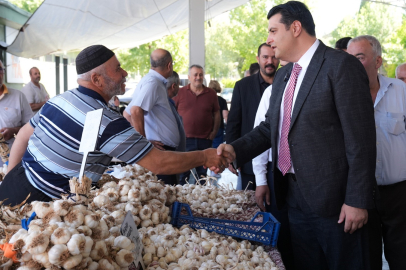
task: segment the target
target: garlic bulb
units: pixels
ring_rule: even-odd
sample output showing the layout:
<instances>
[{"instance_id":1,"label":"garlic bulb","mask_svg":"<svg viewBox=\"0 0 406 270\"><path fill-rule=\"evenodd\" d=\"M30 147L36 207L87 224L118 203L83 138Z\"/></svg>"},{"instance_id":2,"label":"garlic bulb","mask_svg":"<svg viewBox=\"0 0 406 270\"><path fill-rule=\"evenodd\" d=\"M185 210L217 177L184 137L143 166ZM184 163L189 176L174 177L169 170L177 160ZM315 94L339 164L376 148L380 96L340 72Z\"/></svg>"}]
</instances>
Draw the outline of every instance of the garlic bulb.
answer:
<instances>
[{"instance_id":1,"label":"garlic bulb","mask_svg":"<svg viewBox=\"0 0 406 270\"><path fill-rule=\"evenodd\" d=\"M21 229L10 238L9 243L11 243L11 244L20 239L22 239L29 235L28 234L27 230L23 229Z\"/></svg>"},{"instance_id":2,"label":"garlic bulb","mask_svg":"<svg viewBox=\"0 0 406 270\"><path fill-rule=\"evenodd\" d=\"M75 234L74 236L73 234L67 245L69 251L72 255L76 255L80 254L84 251L86 243L86 239L84 235L82 234Z\"/></svg>"},{"instance_id":3,"label":"garlic bulb","mask_svg":"<svg viewBox=\"0 0 406 270\"><path fill-rule=\"evenodd\" d=\"M60 244L66 244L69 240L71 238L71 234L69 230L65 228L58 228L52 233L51 238L51 243L55 245Z\"/></svg>"},{"instance_id":4,"label":"garlic bulb","mask_svg":"<svg viewBox=\"0 0 406 270\"><path fill-rule=\"evenodd\" d=\"M124 249L123 249L119 251L115 257L117 264L121 267L127 267L134 261L134 257L131 251Z\"/></svg>"},{"instance_id":5,"label":"garlic bulb","mask_svg":"<svg viewBox=\"0 0 406 270\"><path fill-rule=\"evenodd\" d=\"M84 225L80 226L77 229L78 233L83 234L86 236L91 236L92 234L92 230L87 226L82 226Z\"/></svg>"},{"instance_id":6,"label":"garlic bulb","mask_svg":"<svg viewBox=\"0 0 406 270\"><path fill-rule=\"evenodd\" d=\"M75 266L79 265L82 260L82 255L80 254L69 257L69 258L62 264L63 268L68 269L74 268Z\"/></svg>"},{"instance_id":7,"label":"garlic bulb","mask_svg":"<svg viewBox=\"0 0 406 270\"><path fill-rule=\"evenodd\" d=\"M77 210L72 209L71 212L70 210L66 216L64 216L64 221L66 224L66 225L71 227L76 228L83 224L84 220L84 215L80 212Z\"/></svg>"},{"instance_id":8,"label":"garlic bulb","mask_svg":"<svg viewBox=\"0 0 406 270\"><path fill-rule=\"evenodd\" d=\"M131 240L128 237L124 236L119 236L114 239L114 246L117 247L124 249L130 249L131 244Z\"/></svg>"},{"instance_id":9,"label":"garlic bulb","mask_svg":"<svg viewBox=\"0 0 406 270\"><path fill-rule=\"evenodd\" d=\"M116 220L114 221L118 224L121 224L123 221L125 217L125 213L126 214L123 210L117 210L113 212L112 211L111 216Z\"/></svg>"},{"instance_id":10,"label":"garlic bulb","mask_svg":"<svg viewBox=\"0 0 406 270\"><path fill-rule=\"evenodd\" d=\"M60 216L65 216L69 211L72 205L72 204L65 200L58 200L54 201L53 207L56 214Z\"/></svg>"},{"instance_id":11,"label":"garlic bulb","mask_svg":"<svg viewBox=\"0 0 406 270\"><path fill-rule=\"evenodd\" d=\"M41 218L45 217L45 215L52 211L53 211L53 203L51 202L38 202L38 201L34 203L34 210L36 213L37 217Z\"/></svg>"},{"instance_id":12,"label":"garlic bulb","mask_svg":"<svg viewBox=\"0 0 406 270\"><path fill-rule=\"evenodd\" d=\"M108 197L103 195L99 195L97 196L93 199L93 203L94 202L96 206L101 207L108 205L110 201Z\"/></svg>"},{"instance_id":13,"label":"garlic bulb","mask_svg":"<svg viewBox=\"0 0 406 270\"><path fill-rule=\"evenodd\" d=\"M56 244L58 245L54 245L48 252L49 263L60 266L64 262L71 256L66 245L60 244Z\"/></svg>"},{"instance_id":14,"label":"garlic bulb","mask_svg":"<svg viewBox=\"0 0 406 270\"><path fill-rule=\"evenodd\" d=\"M100 216L96 214L92 214L90 215L86 215L84 221L85 225L89 227L89 228L93 228L97 227L98 223L99 225Z\"/></svg>"},{"instance_id":15,"label":"garlic bulb","mask_svg":"<svg viewBox=\"0 0 406 270\"><path fill-rule=\"evenodd\" d=\"M27 251L31 254L33 255L36 254L44 253L49 243L49 236L40 232L36 231L34 231L26 237L25 244L26 242Z\"/></svg>"},{"instance_id":16,"label":"garlic bulb","mask_svg":"<svg viewBox=\"0 0 406 270\"><path fill-rule=\"evenodd\" d=\"M109 188L105 190L104 190L102 194L106 196L109 200L113 202L118 200L119 196L119 195L118 191L114 188Z\"/></svg>"},{"instance_id":17,"label":"garlic bulb","mask_svg":"<svg viewBox=\"0 0 406 270\"><path fill-rule=\"evenodd\" d=\"M100 240L95 243L93 248L90 253L90 256L93 260L98 261L103 257L108 255L108 252L106 244L103 240Z\"/></svg>"}]
</instances>

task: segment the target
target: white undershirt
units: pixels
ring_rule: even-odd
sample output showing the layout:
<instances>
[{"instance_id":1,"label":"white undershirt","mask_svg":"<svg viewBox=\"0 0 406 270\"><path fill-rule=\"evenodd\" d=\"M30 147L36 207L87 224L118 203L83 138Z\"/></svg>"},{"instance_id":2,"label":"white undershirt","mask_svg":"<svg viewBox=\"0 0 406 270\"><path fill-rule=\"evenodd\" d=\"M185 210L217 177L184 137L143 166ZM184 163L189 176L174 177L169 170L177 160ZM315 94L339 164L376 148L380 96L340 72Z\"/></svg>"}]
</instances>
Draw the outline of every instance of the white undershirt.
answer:
<instances>
[{"instance_id":1,"label":"white undershirt","mask_svg":"<svg viewBox=\"0 0 406 270\"><path fill-rule=\"evenodd\" d=\"M301 70L299 74L295 88L292 105L291 117L292 115L295 103L300 87L302 83L308 67L313 56L320 43L320 42L317 38L314 43L299 60L297 63L301 66ZM278 147L278 156L279 154L279 149L282 126L283 119L284 113L284 97L286 92L286 88L288 87L293 76L290 76L290 78L284 90L284 93L282 99L280 108L279 127L278 126L279 131L279 135L277 143ZM292 164L287 173L295 173L293 164L292 160ZM280 169L279 166L278 164L278 168Z\"/></svg>"}]
</instances>

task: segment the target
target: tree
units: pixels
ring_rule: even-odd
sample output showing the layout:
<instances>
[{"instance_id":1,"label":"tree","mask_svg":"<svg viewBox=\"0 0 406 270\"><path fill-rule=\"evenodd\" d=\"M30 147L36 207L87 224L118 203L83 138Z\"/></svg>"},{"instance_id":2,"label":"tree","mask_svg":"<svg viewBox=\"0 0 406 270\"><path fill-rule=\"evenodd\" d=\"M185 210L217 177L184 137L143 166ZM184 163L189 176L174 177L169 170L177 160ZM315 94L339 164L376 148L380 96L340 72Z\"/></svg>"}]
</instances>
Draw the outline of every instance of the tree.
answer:
<instances>
[{"instance_id":1,"label":"tree","mask_svg":"<svg viewBox=\"0 0 406 270\"><path fill-rule=\"evenodd\" d=\"M148 73L150 66L150 55L155 49L160 48L168 50L172 55L174 63L174 70L180 73L185 73L188 69L189 48L188 39L188 30L183 30L155 41L130 49L122 49L117 51L117 56L123 68L130 73L139 74L143 76Z\"/></svg>"},{"instance_id":2,"label":"tree","mask_svg":"<svg viewBox=\"0 0 406 270\"><path fill-rule=\"evenodd\" d=\"M31 13L34 13L37 8L42 4L43 0L9 0L9 2L10 2L18 7L27 11Z\"/></svg>"},{"instance_id":3,"label":"tree","mask_svg":"<svg viewBox=\"0 0 406 270\"><path fill-rule=\"evenodd\" d=\"M397 42L400 36L405 31L401 27L401 10L395 7L378 3L367 2L363 2L359 11L354 17L345 18L332 33L333 43L340 38L346 36L355 37L361 35L371 35L377 38L383 47L384 71L387 75L392 76L394 72L389 72L388 66L401 61L401 48Z\"/></svg>"}]
</instances>

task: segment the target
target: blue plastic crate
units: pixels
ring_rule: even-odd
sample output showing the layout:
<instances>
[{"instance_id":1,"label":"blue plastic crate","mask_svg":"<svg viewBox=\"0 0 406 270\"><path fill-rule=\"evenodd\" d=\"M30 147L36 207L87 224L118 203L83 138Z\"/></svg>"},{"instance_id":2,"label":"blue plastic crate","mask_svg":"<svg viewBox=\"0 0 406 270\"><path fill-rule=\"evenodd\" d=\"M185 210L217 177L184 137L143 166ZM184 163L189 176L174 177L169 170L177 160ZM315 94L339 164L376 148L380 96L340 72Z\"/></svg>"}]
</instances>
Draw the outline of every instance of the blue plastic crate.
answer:
<instances>
[{"instance_id":1,"label":"blue plastic crate","mask_svg":"<svg viewBox=\"0 0 406 270\"><path fill-rule=\"evenodd\" d=\"M235 221L231 220L213 219L208 218L194 217L188 204L182 203L175 201L172 207L172 215L171 224L177 227L180 227L186 224L195 229L204 229L208 231L213 231L217 233L243 239L257 242L274 247L277 245L278 236L280 228L280 223L270 213L262 212L257 212L250 222ZM263 215L263 222L254 222L257 217ZM182 209L186 209L187 215L182 215L181 213Z\"/></svg>"}]
</instances>

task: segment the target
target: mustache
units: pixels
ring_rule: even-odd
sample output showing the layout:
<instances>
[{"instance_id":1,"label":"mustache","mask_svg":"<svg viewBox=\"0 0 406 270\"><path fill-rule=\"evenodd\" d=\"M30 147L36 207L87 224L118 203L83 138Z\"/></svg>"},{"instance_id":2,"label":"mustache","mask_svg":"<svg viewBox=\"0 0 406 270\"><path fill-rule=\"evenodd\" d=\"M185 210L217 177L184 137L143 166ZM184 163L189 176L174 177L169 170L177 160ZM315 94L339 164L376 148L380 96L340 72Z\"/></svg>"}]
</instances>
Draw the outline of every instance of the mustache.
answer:
<instances>
[{"instance_id":1,"label":"mustache","mask_svg":"<svg viewBox=\"0 0 406 270\"><path fill-rule=\"evenodd\" d=\"M271 64L269 64L265 66L265 68L272 67L274 69L276 69L275 65Z\"/></svg>"}]
</instances>

